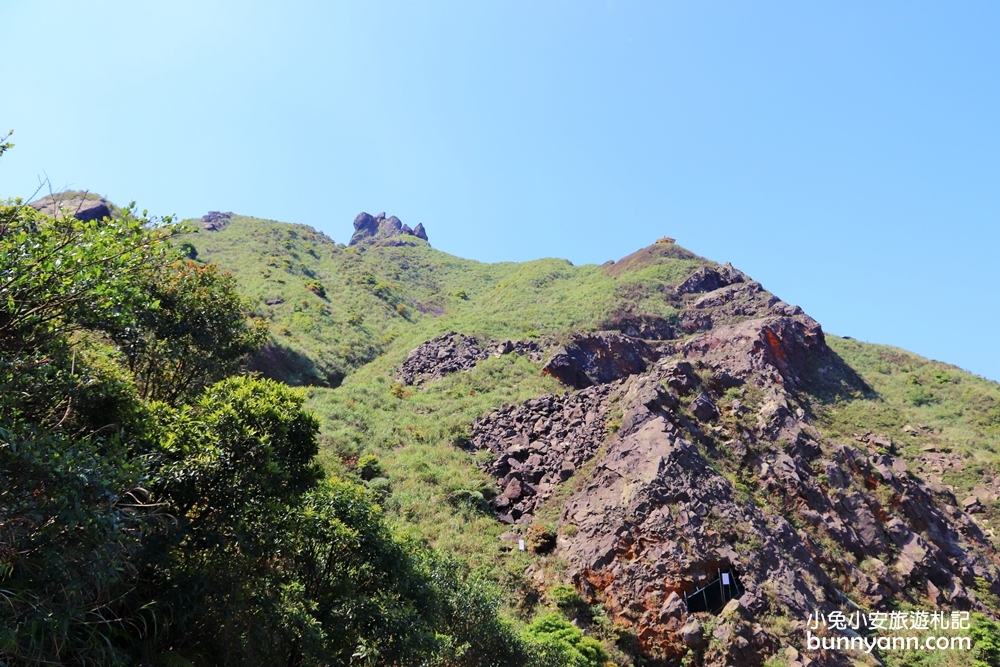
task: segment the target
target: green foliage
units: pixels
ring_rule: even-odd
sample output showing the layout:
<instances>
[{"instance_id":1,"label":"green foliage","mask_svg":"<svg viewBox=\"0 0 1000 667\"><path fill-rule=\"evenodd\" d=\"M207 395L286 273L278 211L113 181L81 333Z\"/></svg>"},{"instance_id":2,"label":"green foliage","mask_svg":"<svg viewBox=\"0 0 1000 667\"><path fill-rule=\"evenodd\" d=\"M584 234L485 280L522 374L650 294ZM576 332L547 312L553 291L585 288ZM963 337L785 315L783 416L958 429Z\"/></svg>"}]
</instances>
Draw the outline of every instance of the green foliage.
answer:
<instances>
[{"instance_id":1,"label":"green foliage","mask_svg":"<svg viewBox=\"0 0 1000 667\"><path fill-rule=\"evenodd\" d=\"M357 464L357 474L364 480L369 481L376 477L382 476L383 470L378 457L372 454L366 454L359 458Z\"/></svg>"},{"instance_id":2,"label":"green foliage","mask_svg":"<svg viewBox=\"0 0 1000 667\"><path fill-rule=\"evenodd\" d=\"M247 306L236 290L234 279L214 265L203 265L189 261L170 264L147 281L146 292L153 300L153 307L144 310L128 321L109 328L111 339L123 354L143 398L176 404L194 398L205 387L237 371L248 355L259 350L267 338L267 322L258 319L247 325Z\"/></svg>"},{"instance_id":3,"label":"green foliage","mask_svg":"<svg viewBox=\"0 0 1000 667\"><path fill-rule=\"evenodd\" d=\"M920 385L916 385L907 393L907 401L915 407L919 407L929 405L937 401L932 392Z\"/></svg>"},{"instance_id":4,"label":"green foliage","mask_svg":"<svg viewBox=\"0 0 1000 667\"><path fill-rule=\"evenodd\" d=\"M301 392L271 380L237 377L225 380L207 389L197 403L174 412L163 410L160 417L165 436L161 449L164 466L160 472L157 486L186 517L198 509L191 521L191 529L202 540L238 536L244 531L242 521L258 521L283 512L289 497L295 498L312 487L320 475L312 461L317 451L316 436L319 422L302 408L304 398Z\"/></svg>"},{"instance_id":5,"label":"green foliage","mask_svg":"<svg viewBox=\"0 0 1000 667\"><path fill-rule=\"evenodd\" d=\"M305 393L268 379L234 376L244 358L264 341L264 327L249 321L233 279L213 266L182 262L167 240L175 233L127 210L121 219L90 223L47 218L30 208L11 205L0 208L0 284L6 299L0 303L0 436L0 660L7 664L41 663L144 664L420 664L459 665L531 664L528 646L499 614L501 595L493 583L471 574L463 562L428 552L416 542L395 535L375 501L393 492L376 457L368 455L359 466L369 489L338 480L323 481L316 463L318 422L304 407ZM486 503L479 486L467 484L468 492Z\"/></svg>"},{"instance_id":6,"label":"green foliage","mask_svg":"<svg viewBox=\"0 0 1000 667\"><path fill-rule=\"evenodd\" d=\"M584 635L582 631L557 614L549 614L539 618L528 627L525 633L526 638L536 644L536 651L548 661L542 664L557 664L575 667L602 667L610 657L598 640Z\"/></svg>"},{"instance_id":7,"label":"green foliage","mask_svg":"<svg viewBox=\"0 0 1000 667\"><path fill-rule=\"evenodd\" d=\"M70 411L70 394L80 388L68 335L84 331L106 331L127 325L138 313L153 307L153 299L143 287L146 277L170 258L173 251L162 241L172 233L164 228L149 228L155 221L135 217L129 208L121 219L83 222L70 218L56 220L37 213L30 206L0 206L0 332L0 393L8 397L17 396L17 408L5 401L0 417L14 418L17 414L40 424L55 425Z\"/></svg>"},{"instance_id":8,"label":"green foliage","mask_svg":"<svg viewBox=\"0 0 1000 667\"><path fill-rule=\"evenodd\" d=\"M135 571L131 561L151 517L134 511L143 498L140 483L143 477L141 466L129 455L121 437L72 439L59 433L39 433L26 424L7 424L0 431L0 502L4 516L4 529L0 535L0 627L5 629L0 638L0 656L12 656L28 661L42 661L75 654L99 662L110 662L115 656L101 641L102 625L110 625L116 617L114 602L128 587Z\"/></svg>"},{"instance_id":9,"label":"green foliage","mask_svg":"<svg viewBox=\"0 0 1000 667\"><path fill-rule=\"evenodd\" d=\"M556 606L562 609L572 609L578 607L584 603L583 599L574 587L566 584L555 584L549 592L549 597Z\"/></svg>"},{"instance_id":10,"label":"green foliage","mask_svg":"<svg viewBox=\"0 0 1000 667\"><path fill-rule=\"evenodd\" d=\"M974 667L1000 667L1000 624L980 614L974 614L972 627L970 632L973 642Z\"/></svg>"},{"instance_id":11,"label":"green foliage","mask_svg":"<svg viewBox=\"0 0 1000 667\"><path fill-rule=\"evenodd\" d=\"M27 206L0 206L0 373L0 502L5 520L0 535L0 571L3 575L0 627L5 628L0 655L23 661L58 661L67 656L109 664L120 658L122 651L107 641L106 634L123 623L117 606L134 584L137 573L134 560L143 540L163 518L162 507L148 503L150 417L127 372L115 362L115 351L99 343L106 330L154 305L139 285L174 254L165 242L171 233L127 209L121 219L89 222L47 218Z\"/></svg>"}]
</instances>

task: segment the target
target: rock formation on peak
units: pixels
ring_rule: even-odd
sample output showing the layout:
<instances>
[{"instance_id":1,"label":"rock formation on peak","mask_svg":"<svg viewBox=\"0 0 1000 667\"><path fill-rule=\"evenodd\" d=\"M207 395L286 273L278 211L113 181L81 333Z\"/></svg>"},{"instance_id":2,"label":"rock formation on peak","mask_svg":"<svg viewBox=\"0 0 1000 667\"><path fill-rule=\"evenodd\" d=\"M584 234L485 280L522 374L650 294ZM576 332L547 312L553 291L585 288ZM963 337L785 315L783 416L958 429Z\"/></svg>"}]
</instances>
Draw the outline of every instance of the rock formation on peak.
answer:
<instances>
[{"instance_id":1,"label":"rock formation on peak","mask_svg":"<svg viewBox=\"0 0 1000 667\"><path fill-rule=\"evenodd\" d=\"M372 244L397 245L399 240L393 237L412 236L427 241L427 235L422 223L418 223L416 227L412 229L401 222L399 218L394 215L386 219L384 211L374 216L364 212L360 212L353 222L355 231L347 245L352 246L360 244Z\"/></svg>"},{"instance_id":2,"label":"rock formation on peak","mask_svg":"<svg viewBox=\"0 0 1000 667\"><path fill-rule=\"evenodd\" d=\"M105 198L98 195L83 191L64 191L66 192L52 194L30 203L33 208L49 216L58 217L62 215L69 215L81 221L99 220L108 217L116 217L120 215L120 209Z\"/></svg>"},{"instance_id":3,"label":"rock formation on peak","mask_svg":"<svg viewBox=\"0 0 1000 667\"><path fill-rule=\"evenodd\" d=\"M229 222L234 215L232 212L227 212L211 211L201 218L202 226L206 231L222 231L228 226Z\"/></svg>"}]
</instances>

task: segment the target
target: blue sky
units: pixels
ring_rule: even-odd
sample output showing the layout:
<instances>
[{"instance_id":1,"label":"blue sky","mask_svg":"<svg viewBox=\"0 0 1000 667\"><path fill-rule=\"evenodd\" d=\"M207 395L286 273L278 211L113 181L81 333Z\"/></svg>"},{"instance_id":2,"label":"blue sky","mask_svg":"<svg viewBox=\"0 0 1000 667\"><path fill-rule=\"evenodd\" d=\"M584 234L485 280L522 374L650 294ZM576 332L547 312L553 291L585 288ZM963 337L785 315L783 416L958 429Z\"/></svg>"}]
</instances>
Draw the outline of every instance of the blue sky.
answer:
<instances>
[{"instance_id":1,"label":"blue sky","mask_svg":"<svg viewBox=\"0 0 1000 667\"><path fill-rule=\"evenodd\" d=\"M15 149L0 160L0 196L28 196L46 174L54 186L88 189L157 213L193 217L218 209L312 225L345 242L358 211L394 213L410 226L423 221L435 248L488 262L562 256L578 264L619 258L665 234L710 259L732 262L787 301L799 304L830 332L899 346L1000 381L998 267L1000 200L1000 4L983 2L474 2L97 2L2 0L0 126L15 128Z\"/></svg>"}]
</instances>

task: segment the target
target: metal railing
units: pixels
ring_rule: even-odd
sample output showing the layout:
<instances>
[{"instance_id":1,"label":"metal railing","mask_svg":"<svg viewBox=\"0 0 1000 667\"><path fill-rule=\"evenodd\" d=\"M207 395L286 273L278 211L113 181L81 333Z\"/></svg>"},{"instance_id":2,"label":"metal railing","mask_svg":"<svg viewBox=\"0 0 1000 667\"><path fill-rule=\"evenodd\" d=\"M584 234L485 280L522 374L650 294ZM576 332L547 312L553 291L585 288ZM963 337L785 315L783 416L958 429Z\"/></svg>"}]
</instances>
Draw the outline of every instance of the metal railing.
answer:
<instances>
[{"instance_id":1,"label":"metal railing","mask_svg":"<svg viewBox=\"0 0 1000 667\"><path fill-rule=\"evenodd\" d=\"M723 571L719 569L717 578L690 594L685 593L685 602L690 613L705 611L715 613L721 611L730 600L742 596L745 590L740 583L735 573L731 570Z\"/></svg>"}]
</instances>

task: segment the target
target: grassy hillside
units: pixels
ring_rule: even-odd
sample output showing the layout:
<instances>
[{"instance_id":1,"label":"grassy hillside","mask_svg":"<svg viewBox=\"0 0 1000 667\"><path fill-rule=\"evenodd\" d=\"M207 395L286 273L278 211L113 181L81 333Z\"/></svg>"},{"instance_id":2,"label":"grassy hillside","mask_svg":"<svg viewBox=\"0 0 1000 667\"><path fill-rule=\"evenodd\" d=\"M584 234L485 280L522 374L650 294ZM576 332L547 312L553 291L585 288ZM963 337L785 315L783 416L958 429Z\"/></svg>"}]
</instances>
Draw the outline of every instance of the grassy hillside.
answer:
<instances>
[{"instance_id":1,"label":"grassy hillside","mask_svg":"<svg viewBox=\"0 0 1000 667\"><path fill-rule=\"evenodd\" d=\"M472 420L493 408L561 388L549 378L541 377L535 364L517 356L487 361L470 373L457 374L420 388L394 388L393 373L411 350L425 340L451 330L477 336L483 341L542 337L556 340L574 331L599 329L623 314L672 318L677 314L672 287L699 266L714 264L673 244L649 246L613 264L576 266L559 258L520 263L485 264L448 255L413 237L403 237L403 246L345 246L307 226L234 216L223 231L198 233L189 239L199 260L217 262L235 275L243 292L271 324L274 349L284 357L272 373L294 384L312 385L311 401L324 423L324 464L339 471L368 451L382 458L392 490L386 501L404 524L428 541L470 554L483 552L485 541L468 535L463 522L472 520L476 533L495 533L493 522L473 514L452 512L455 502L439 502L487 483L470 455L451 445L462 440ZM959 500L976 491L988 496L982 480L995 480L1000 472L1000 385L950 366L892 348L829 335L828 343L874 389L871 394L818 403L816 418L827 436L849 440L868 429L890 438L916 474L951 487ZM986 523L996 519L995 503L987 503Z\"/></svg>"},{"instance_id":2,"label":"grassy hillside","mask_svg":"<svg viewBox=\"0 0 1000 667\"><path fill-rule=\"evenodd\" d=\"M411 350L424 341L452 330L479 337L481 342L529 338L560 339L575 331L600 329L624 315L674 318L673 286L707 261L675 245L652 245L614 264L577 266L560 259L542 259L530 262L487 264L447 255L410 236L404 246L346 247L306 226L235 216L221 232L201 232L189 238L198 260L216 262L235 275L244 294L271 323L273 343L292 363L270 371L293 384L310 384L309 405L323 421L321 460L330 471L348 475L363 454L378 456L383 472L374 483L400 530L437 548L463 555L474 564L507 571L515 580L527 563L527 555L503 551L497 537L506 530L487 511L480 499L490 484L474 456L459 447L475 418L502 405L565 389L552 378L540 375L540 365L513 354L480 363L474 371L452 375L421 387L399 387L392 376Z\"/></svg>"},{"instance_id":3,"label":"grassy hillside","mask_svg":"<svg viewBox=\"0 0 1000 667\"><path fill-rule=\"evenodd\" d=\"M500 537L511 528L498 523L482 500L494 484L479 468L480 459L463 448L473 420L494 408L566 389L540 372L540 365L513 354L480 362L474 370L411 387L400 386L393 376L412 348L448 330L476 336L483 342L530 338L557 341L575 331L601 329L624 317L652 317L674 322L681 304L672 287L701 266L714 264L673 244L653 245L610 265L575 266L559 258L520 263L485 264L448 255L410 236L403 245L346 247L308 227L236 216L223 231L200 233L189 238L200 261L214 261L233 273L258 312L272 321L272 373L294 384L310 385L308 403L322 421L320 462L335 475L359 475L359 460L368 466L367 482L403 534L445 551L453 552L506 583L511 607L531 614L523 578L526 568L540 557L513 550ZM1000 529L996 481L1000 473L1000 385L942 363L929 361L898 349L828 335L829 345L872 389L849 396L815 396L813 420L825 436L847 442L868 431L891 438L892 447L916 475L953 492L959 502L977 493L986 510L974 516L991 538ZM544 568L557 571L562 565L542 556ZM538 516L557 517L560 509L547 507Z\"/></svg>"},{"instance_id":4,"label":"grassy hillside","mask_svg":"<svg viewBox=\"0 0 1000 667\"><path fill-rule=\"evenodd\" d=\"M987 510L977 518L996 543L1000 516L995 496L1000 490L996 482L1000 477L1000 385L947 364L926 359L897 348L827 335L827 342L865 381L874 391L869 395L852 397L824 405L817 412L818 421L826 436L848 440L869 430L890 437L899 454L908 464L908 472L951 489L959 502L975 492Z\"/></svg>"},{"instance_id":5,"label":"grassy hillside","mask_svg":"<svg viewBox=\"0 0 1000 667\"><path fill-rule=\"evenodd\" d=\"M652 246L616 266L574 266L566 260L544 259L523 263L485 264L448 255L413 237L405 237L404 246L346 247L309 227L236 216L222 232L202 232L190 238L198 260L218 263L236 276L244 293L272 323L273 343L293 361L285 377L294 383L335 386L350 372L384 353L397 358L425 339L452 329L494 340L558 335L597 328L621 311L669 318L675 311L664 295L666 289L698 266L711 263L675 246Z\"/></svg>"}]
</instances>

